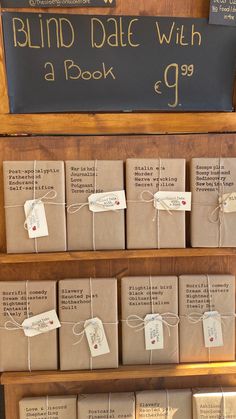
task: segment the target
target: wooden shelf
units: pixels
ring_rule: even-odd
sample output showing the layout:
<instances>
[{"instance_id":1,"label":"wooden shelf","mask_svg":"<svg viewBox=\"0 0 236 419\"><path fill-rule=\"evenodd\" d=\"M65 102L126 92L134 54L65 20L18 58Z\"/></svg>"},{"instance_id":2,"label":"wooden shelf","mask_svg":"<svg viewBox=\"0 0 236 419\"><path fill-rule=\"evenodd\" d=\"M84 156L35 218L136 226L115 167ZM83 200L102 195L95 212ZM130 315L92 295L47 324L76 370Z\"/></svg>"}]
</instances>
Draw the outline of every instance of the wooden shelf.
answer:
<instances>
[{"instance_id":1,"label":"wooden shelf","mask_svg":"<svg viewBox=\"0 0 236 419\"><path fill-rule=\"evenodd\" d=\"M99 381L114 380L155 378L170 377L202 376L228 374L236 374L236 362L225 362L221 363L186 364L174 365L163 365L141 366L120 366L118 369L89 371L69 371L35 372L31 373L27 372L22 372L2 373L1 382L4 385L31 384L65 382L76 382Z\"/></svg>"},{"instance_id":2,"label":"wooden shelf","mask_svg":"<svg viewBox=\"0 0 236 419\"><path fill-rule=\"evenodd\" d=\"M12 264L33 263L67 262L74 261L86 261L109 260L114 260L145 259L168 258L214 257L236 256L236 248L189 248L185 249L161 249L139 250L129 250L107 251L88 251L66 252L51 253L25 254L10 254L0 253L0 265Z\"/></svg>"},{"instance_id":3,"label":"wooden shelf","mask_svg":"<svg viewBox=\"0 0 236 419\"><path fill-rule=\"evenodd\" d=\"M178 133L197 133L220 132L236 132L236 112L229 113L223 112L216 112L214 113L134 113L68 114L47 114L9 115L11 114L0 115L0 135L25 135L39 134L62 135L70 134L85 135L110 134L155 134Z\"/></svg>"}]
</instances>

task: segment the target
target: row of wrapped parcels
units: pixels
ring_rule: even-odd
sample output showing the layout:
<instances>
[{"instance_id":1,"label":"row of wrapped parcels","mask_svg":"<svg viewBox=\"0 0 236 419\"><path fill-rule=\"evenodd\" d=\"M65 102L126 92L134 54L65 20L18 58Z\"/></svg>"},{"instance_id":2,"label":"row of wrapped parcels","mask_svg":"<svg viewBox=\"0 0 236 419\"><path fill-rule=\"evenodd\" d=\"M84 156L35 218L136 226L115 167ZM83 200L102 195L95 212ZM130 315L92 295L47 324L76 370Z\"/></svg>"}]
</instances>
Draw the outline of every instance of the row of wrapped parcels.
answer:
<instances>
[{"instance_id":1,"label":"row of wrapped parcels","mask_svg":"<svg viewBox=\"0 0 236 419\"><path fill-rule=\"evenodd\" d=\"M7 249L7 253L51 252L55 251L162 248L184 248L186 244L186 210L191 210L191 247L236 247L236 158L221 158L193 158L191 162L191 193L186 191L186 159L127 159L126 164L126 183L124 179L124 162L119 160L113 161L96 160L72 161L8 161L3 162ZM125 211L127 207L127 213L125 229Z\"/></svg>"},{"instance_id":2,"label":"row of wrapped parcels","mask_svg":"<svg viewBox=\"0 0 236 419\"><path fill-rule=\"evenodd\" d=\"M53 396L25 398L19 401L20 419L45 419L49 417L53 419L83 419L87 418L92 419L155 419L214 419L225 418L236 419L236 388L211 388L175 390L163 390L141 391L134 393L111 393L89 394L81 394L77 396Z\"/></svg>"},{"instance_id":3,"label":"row of wrapped parcels","mask_svg":"<svg viewBox=\"0 0 236 419\"><path fill-rule=\"evenodd\" d=\"M235 361L235 275L198 275L167 276L127 277L121 279L121 312L118 316L117 280L113 278L66 279L58 281L58 297L56 281L32 281L0 282L0 371L43 370L54 370L58 368L58 351L60 354L60 370L71 370L117 368L119 363L118 324L122 330L122 344L120 345L123 365L149 364L169 364L220 361ZM59 352L57 344L57 333L59 329ZM45 357L45 347L48 351Z\"/></svg>"}]
</instances>

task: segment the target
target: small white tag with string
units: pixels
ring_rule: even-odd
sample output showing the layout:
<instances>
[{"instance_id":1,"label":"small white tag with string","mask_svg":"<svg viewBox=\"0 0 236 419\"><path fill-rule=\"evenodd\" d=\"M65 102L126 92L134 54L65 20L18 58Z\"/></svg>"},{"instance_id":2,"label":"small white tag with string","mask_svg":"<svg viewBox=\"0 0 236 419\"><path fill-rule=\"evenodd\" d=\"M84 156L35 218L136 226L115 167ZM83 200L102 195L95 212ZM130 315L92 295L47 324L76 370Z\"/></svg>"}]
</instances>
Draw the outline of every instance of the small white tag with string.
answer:
<instances>
[{"instance_id":1,"label":"small white tag with string","mask_svg":"<svg viewBox=\"0 0 236 419\"><path fill-rule=\"evenodd\" d=\"M233 193L228 193L221 195L223 196L219 198L219 203L220 205L223 201L223 212L227 213L236 212L236 192L231 192Z\"/></svg>"},{"instance_id":2,"label":"small white tag with string","mask_svg":"<svg viewBox=\"0 0 236 419\"><path fill-rule=\"evenodd\" d=\"M56 312L55 310L50 310L52 311L45 312L35 316L28 318L23 321L22 326L26 337L31 337L42 334L43 333L49 332L60 327L61 327L61 325Z\"/></svg>"},{"instance_id":3,"label":"small white tag with string","mask_svg":"<svg viewBox=\"0 0 236 419\"><path fill-rule=\"evenodd\" d=\"M25 224L27 228L28 232L29 238L34 238L45 237L49 235L48 228L45 211L44 204L41 200L34 199L36 200L27 200L24 205L25 216L26 218Z\"/></svg>"},{"instance_id":4,"label":"small white tag with string","mask_svg":"<svg viewBox=\"0 0 236 419\"><path fill-rule=\"evenodd\" d=\"M159 210L180 211L191 211L191 192L186 192L164 191L158 191L158 192L154 194L154 207Z\"/></svg>"},{"instance_id":5,"label":"small white tag with string","mask_svg":"<svg viewBox=\"0 0 236 419\"><path fill-rule=\"evenodd\" d=\"M159 314L149 314L144 317L145 332L145 344L146 350L160 349L164 349L164 338L163 327L162 316Z\"/></svg>"},{"instance_id":6,"label":"small white tag with string","mask_svg":"<svg viewBox=\"0 0 236 419\"><path fill-rule=\"evenodd\" d=\"M125 192L126 191L123 190L119 191L114 191L110 192L100 193L93 194L88 197L89 207L90 211L95 212L115 211L120 210L126 209L127 205L126 204L126 199Z\"/></svg>"},{"instance_id":7,"label":"small white tag with string","mask_svg":"<svg viewBox=\"0 0 236 419\"><path fill-rule=\"evenodd\" d=\"M207 348L220 347L224 346L223 341L223 337L221 319L221 314L216 311L212 311L208 312L205 312L203 318L203 327L204 335L205 347Z\"/></svg>"},{"instance_id":8,"label":"small white tag with string","mask_svg":"<svg viewBox=\"0 0 236 419\"><path fill-rule=\"evenodd\" d=\"M91 354L92 357L96 357L102 355L106 355L104 354L110 353L110 351L105 332L104 327L102 322L99 318L95 317L97 318L88 319L84 324L84 328L87 339Z\"/></svg>"}]
</instances>

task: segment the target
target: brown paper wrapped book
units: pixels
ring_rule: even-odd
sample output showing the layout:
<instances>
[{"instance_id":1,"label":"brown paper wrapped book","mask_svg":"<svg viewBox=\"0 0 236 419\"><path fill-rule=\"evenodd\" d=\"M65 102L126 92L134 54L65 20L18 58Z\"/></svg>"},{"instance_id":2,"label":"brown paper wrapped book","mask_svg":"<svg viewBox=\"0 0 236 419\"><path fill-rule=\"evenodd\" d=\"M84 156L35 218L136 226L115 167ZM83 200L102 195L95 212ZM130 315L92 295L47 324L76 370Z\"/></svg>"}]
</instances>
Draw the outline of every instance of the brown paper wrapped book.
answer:
<instances>
[{"instance_id":1,"label":"brown paper wrapped book","mask_svg":"<svg viewBox=\"0 0 236 419\"><path fill-rule=\"evenodd\" d=\"M235 231L236 222L236 158L222 158L193 158L191 164L191 187L192 195L191 230L191 245L194 247L236 247L236 229Z\"/></svg>"},{"instance_id":2,"label":"brown paper wrapped book","mask_svg":"<svg viewBox=\"0 0 236 419\"><path fill-rule=\"evenodd\" d=\"M19 403L20 419L42 419L53 418L62 419L77 419L77 405L76 407L77 397L75 396L53 396L47 397L34 397L26 398L22 399Z\"/></svg>"},{"instance_id":3,"label":"brown paper wrapped book","mask_svg":"<svg viewBox=\"0 0 236 419\"><path fill-rule=\"evenodd\" d=\"M112 368L118 367L118 327L117 304L117 279L73 279L61 280L59 283L59 310L60 320L62 325L60 329L60 366L61 370L68 370ZM88 329L92 340L87 336ZM91 322L91 319L100 319L97 321ZM95 327L89 328L93 322Z\"/></svg>"},{"instance_id":4,"label":"brown paper wrapped book","mask_svg":"<svg viewBox=\"0 0 236 419\"><path fill-rule=\"evenodd\" d=\"M174 276L155 276L153 277L131 277L123 278L121 284L122 324L122 348L123 364L129 365L136 364L148 364L179 363L178 320L178 279Z\"/></svg>"},{"instance_id":5,"label":"brown paper wrapped book","mask_svg":"<svg viewBox=\"0 0 236 419\"><path fill-rule=\"evenodd\" d=\"M153 390L154 391L142 391L136 393L136 419L147 419L151 418L160 419L166 418L171 419L192 419L192 394L191 390L161 390L157 391Z\"/></svg>"},{"instance_id":6,"label":"brown paper wrapped book","mask_svg":"<svg viewBox=\"0 0 236 419\"><path fill-rule=\"evenodd\" d=\"M7 242L7 253L24 253L43 252L66 251L66 230L65 207L65 192L64 163L61 161L4 161L3 166L6 228ZM46 215L47 231L43 231L46 223L38 218L32 218L32 211L28 212L27 218L24 211L24 206L27 201L35 200L36 208L39 213L43 202ZM29 238L29 229L34 235L41 234L43 235L36 238ZM35 220L35 225L28 225Z\"/></svg>"},{"instance_id":7,"label":"brown paper wrapped book","mask_svg":"<svg viewBox=\"0 0 236 419\"><path fill-rule=\"evenodd\" d=\"M180 346L180 362L203 362L226 361L231 361L235 360L235 277L232 275L186 275L180 276L179 281ZM203 331L206 330L206 339Z\"/></svg>"},{"instance_id":8,"label":"brown paper wrapped book","mask_svg":"<svg viewBox=\"0 0 236 419\"><path fill-rule=\"evenodd\" d=\"M214 419L225 418L236 419L236 388L227 388L218 388L196 389L193 390L193 419L205 419L209 418Z\"/></svg>"},{"instance_id":9,"label":"brown paper wrapped book","mask_svg":"<svg viewBox=\"0 0 236 419\"><path fill-rule=\"evenodd\" d=\"M157 210L154 206L154 194L159 191L172 191L181 192L185 191L185 159L128 159L126 162L126 179L127 201L127 249L154 248L185 248L185 211L177 211Z\"/></svg>"},{"instance_id":10,"label":"brown paper wrapped book","mask_svg":"<svg viewBox=\"0 0 236 419\"><path fill-rule=\"evenodd\" d=\"M25 319L40 314L45 313L56 308L56 281L37 281L25 282L21 281L5 282L0 282L0 371L48 370L54 370L58 368L57 355L57 330L52 330L34 337L28 337L25 335L21 325ZM45 356L45 348L47 348L47 356Z\"/></svg>"},{"instance_id":11,"label":"brown paper wrapped book","mask_svg":"<svg viewBox=\"0 0 236 419\"><path fill-rule=\"evenodd\" d=\"M121 249L125 249L125 237L124 210L109 211L101 212L93 212L89 209L88 200L89 196L96 193L101 193L119 191L124 190L123 161L100 161L102 160L88 161L66 161L66 186L68 214L67 215L68 247L69 250L98 250Z\"/></svg>"},{"instance_id":12,"label":"brown paper wrapped book","mask_svg":"<svg viewBox=\"0 0 236 419\"><path fill-rule=\"evenodd\" d=\"M103 394L92 394L82 395L84 394L78 396L78 419L83 419L87 418L92 419L105 419L103 418L114 419L124 418L131 419L135 419L135 397L134 393L110 393L106 394L102 393Z\"/></svg>"}]
</instances>

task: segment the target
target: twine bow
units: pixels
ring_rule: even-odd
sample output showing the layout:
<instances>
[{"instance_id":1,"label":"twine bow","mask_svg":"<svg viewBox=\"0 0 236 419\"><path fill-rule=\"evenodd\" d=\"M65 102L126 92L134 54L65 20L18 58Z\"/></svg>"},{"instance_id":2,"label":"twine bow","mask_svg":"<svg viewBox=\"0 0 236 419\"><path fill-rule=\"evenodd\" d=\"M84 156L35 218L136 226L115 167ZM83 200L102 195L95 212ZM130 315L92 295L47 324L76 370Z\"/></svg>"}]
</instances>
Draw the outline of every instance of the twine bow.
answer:
<instances>
[{"instance_id":1,"label":"twine bow","mask_svg":"<svg viewBox=\"0 0 236 419\"><path fill-rule=\"evenodd\" d=\"M167 211L169 215L173 215L171 211L171 207L166 203L166 198L160 198L156 199L154 194L150 191L149 190L145 190L141 192L140 197L141 201L144 202L149 203L153 202L154 203L155 201L159 203L163 208L163 209ZM155 216L153 219L153 223L156 219L158 209L155 207L156 211ZM144 194L146 194L150 196L150 198L149 199L145 199L144 197Z\"/></svg>"},{"instance_id":2,"label":"twine bow","mask_svg":"<svg viewBox=\"0 0 236 419\"><path fill-rule=\"evenodd\" d=\"M153 317L146 320L141 317L137 315L129 315L125 321L129 327L133 329L137 332L144 330L147 325L158 319L162 324L166 326L168 331L168 335L170 336L170 328L172 328L176 327L179 323L179 317L175 313L171 313L167 312L167 313L160 314L161 318L160 318L158 314L153 314ZM171 319L175 321L176 322L172 323L166 319ZM136 322L139 321L139 323L137 324L132 324L132 322Z\"/></svg>"},{"instance_id":3,"label":"twine bow","mask_svg":"<svg viewBox=\"0 0 236 419\"><path fill-rule=\"evenodd\" d=\"M118 210L116 209L110 208L110 206L105 203L107 202L103 202L98 200L94 200L93 202L80 203L76 203L72 204L67 207L67 212L70 214L74 214L78 212L83 208L90 205L93 205L102 209L106 209L114 212L118 212ZM112 193L109 193L109 192L105 195L103 195L103 198L110 197Z\"/></svg>"}]
</instances>

